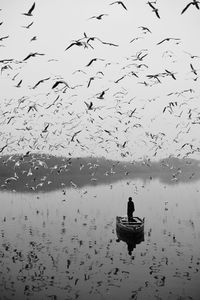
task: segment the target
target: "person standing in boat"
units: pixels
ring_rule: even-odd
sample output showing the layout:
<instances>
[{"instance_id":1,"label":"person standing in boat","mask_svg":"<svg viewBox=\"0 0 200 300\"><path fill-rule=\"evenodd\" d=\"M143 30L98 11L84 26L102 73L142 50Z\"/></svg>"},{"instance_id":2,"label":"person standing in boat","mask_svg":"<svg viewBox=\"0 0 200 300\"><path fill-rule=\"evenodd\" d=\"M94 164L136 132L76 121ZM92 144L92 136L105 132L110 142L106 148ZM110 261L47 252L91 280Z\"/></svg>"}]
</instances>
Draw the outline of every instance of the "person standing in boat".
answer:
<instances>
[{"instance_id":1,"label":"person standing in boat","mask_svg":"<svg viewBox=\"0 0 200 300\"><path fill-rule=\"evenodd\" d=\"M127 211L128 221L132 221L133 217L133 213L135 210L134 202L132 201L132 197L129 197L128 200L127 207Z\"/></svg>"}]
</instances>

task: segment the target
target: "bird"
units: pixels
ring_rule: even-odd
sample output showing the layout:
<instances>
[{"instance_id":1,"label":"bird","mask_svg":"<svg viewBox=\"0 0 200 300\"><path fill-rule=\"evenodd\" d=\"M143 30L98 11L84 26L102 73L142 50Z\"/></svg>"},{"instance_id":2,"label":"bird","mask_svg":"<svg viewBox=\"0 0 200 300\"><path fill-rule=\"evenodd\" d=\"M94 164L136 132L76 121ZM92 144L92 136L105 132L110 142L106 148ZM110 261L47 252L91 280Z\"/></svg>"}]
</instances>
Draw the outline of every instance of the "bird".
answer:
<instances>
[{"instance_id":1,"label":"bird","mask_svg":"<svg viewBox=\"0 0 200 300\"><path fill-rule=\"evenodd\" d=\"M70 88L68 84L66 82L62 80L59 80L57 81L53 84L52 89L56 88L59 84L65 84L66 87Z\"/></svg>"},{"instance_id":2,"label":"bird","mask_svg":"<svg viewBox=\"0 0 200 300\"><path fill-rule=\"evenodd\" d=\"M131 43L140 39L143 39L143 37L135 37L137 38L133 38L130 42Z\"/></svg>"},{"instance_id":3,"label":"bird","mask_svg":"<svg viewBox=\"0 0 200 300\"><path fill-rule=\"evenodd\" d=\"M145 34L147 32L152 33L150 29L148 27L142 26L137 27L140 28L144 31Z\"/></svg>"},{"instance_id":4,"label":"bird","mask_svg":"<svg viewBox=\"0 0 200 300\"><path fill-rule=\"evenodd\" d=\"M158 9L153 6L152 2L148 1L147 4L149 4L149 6L153 9L153 13L154 11L156 15L160 20L160 16L158 12Z\"/></svg>"},{"instance_id":5,"label":"bird","mask_svg":"<svg viewBox=\"0 0 200 300\"><path fill-rule=\"evenodd\" d=\"M174 73L171 72L166 69L165 68L166 74L167 75L171 76L175 81L176 79L176 78L174 74Z\"/></svg>"},{"instance_id":6,"label":"bird","mask_svg":"<svg viewBox=\"0 0 200 300\"><path fill-rule=\"evenodd\" d=\"M96 58L91 59L90 61L86 66L86 67L90 66L93 62L99 60L104 61L104 59Z\"/></svg>"},{"instance_id":7,"label":"bird","mask_svg":"<svg viewBox=\"0 0 200 300\"><path fill-rule=\"evenodd\" d=\"M28 29L32 26L34 22L32 22L26 26L22 26L22 28L24 28Z\"/></svg>"},{"instance_id":8,"label":"bird","mask_svg":"<svg viewBox=\"0 0 200 300\"><path fill-rule=\"evenodd\" d=\"M89 41L85 42L81 41L77 40L78 41L73 41L65 50L65 51L69 49L70 48L75 45L78 46L84 46L84 48L88 48L89 45L93 50L94 48L87 42Z\"/></svg>"},{"instance_id":9,"label":"bird","mask_svg":"<svg viewBox=\"0 0 200 300\"><path fill-rule=\"evenodd\" d=\"M78 130L80 131L75 132L71 138L71 141L74 141L75 136L79 134L82 130Z\"/></svg>"},{"instance_id":10,"label":"bird","mask_svg":"<svg viewBox=\"0 0 200 300\"><path fill-rule=\"evenodd\" d=\"M22 13L23 15L28 16L32 16L32 11L34 10L35 6L35 2L34 2L30 9L29 9L27 13Z\"/></svg>"},{"instance_id":11,"label":"bird","mask_svg":"<svg viewBox=\"0 0 200 300\"><path fill-rule=\"evenodd\" d=\"M46 54L36 52L32 52L34 53L31 53L24 58L23 61L25 61L29 59L30 57L41 56L45 55Z\"/></svg>"},{"instance_id":12,"label":"bird","mask_svg":"<svg viewBox=\"0 0 200 300\"><path fill-rule=\"evenodd\" d=\"M181 14L182 14L192 5L193 5L199 10L200 9L199 4L200 2L195 0L193 0L193 1L188 3L182 11Z\"/></svg>"},{"instance_id":13,"label":"bird","mask_svg":"<svg viewBox=\"0 0 200 300\"><path fill-rule=\"evenodd\" d=\"M15 87L19 88L21 85L22 81L21 79Z\"/></svg>"},{"instance_id":14,"label":"bird","mask_svg":"<svg viewBox=\"0 0 200 300\"><path fill-rule=\"evenodd\" d=\"M103 16L108 16L108 14L101 14L97 16L93 16L88 19L94 19L94 18L98 20L101 20Z\"/></svg>"},{"instance_id":15,"label":"bird","mask_svg":"<svg viewBox=\"0 0 200 300\"><path fill-rule=\"evenodd\" d=\"M8 38L10 36L8 35L6 36L0 37L0 41L4 41L3 40Z\"/></svg>"},{"instance_id":16,"label":"bird","mask_svg":"<svg viewBox=\"0 0 200 300\"><path fill-rule=\"evenodd\" d=\"M88 110L92 110L93 106L93 102L91 100L89 104L85 101L84 102L86 105L88 109Z\"/></svg>"},{"instance_id":17,"label":"bird","mask_svg":"<svg viewBox=\"0 0 200 300\"><path fill-rule=\"evenodd\" d=\"M32 88L33 89L34 89L40 84L45 81L50 79L50 77L46 78L45 78L38 81Z\"/></svg>"},{"instance_id":18,"label":"bird","mask_svg":"<svg viewBox=\"0 0 200 300\"><path fill-rule=\"evenodd\" d=\"M37 40L37 36L33 36L30 40L30 42L33 41Z\"/></svg>"},{"instance_id":19,"label":"bird","mask_svg":"<svg viewBox=\"0 0 200 300\"><path fill-rule=\"evenodd\" d=\"M111 5L116 4L120 4L126 11L127 9L127 8L122 1L116 1L109 4Z\"/></svg>"},{"instance_id":20,"label":"bird","mask_svg":"<svg viewBox=\"0 0 200 300\"><path fill-rule=\"evenodd\" d=\"M166 38L157 43L157 45L159 45L164 42L166 41L175 40L180 41L180 38Z\"/></svg>"},{"instance_id":21,"label":"bird","mask_svg":"<svg viewBox=\"0 0 200 300\"><path fill-rule=\"evenodd\" d=\"M195 69L194 68L191 62L190 65L192 71L196 76L197 74L197 70Z\"/></svg>"}]
</instances>

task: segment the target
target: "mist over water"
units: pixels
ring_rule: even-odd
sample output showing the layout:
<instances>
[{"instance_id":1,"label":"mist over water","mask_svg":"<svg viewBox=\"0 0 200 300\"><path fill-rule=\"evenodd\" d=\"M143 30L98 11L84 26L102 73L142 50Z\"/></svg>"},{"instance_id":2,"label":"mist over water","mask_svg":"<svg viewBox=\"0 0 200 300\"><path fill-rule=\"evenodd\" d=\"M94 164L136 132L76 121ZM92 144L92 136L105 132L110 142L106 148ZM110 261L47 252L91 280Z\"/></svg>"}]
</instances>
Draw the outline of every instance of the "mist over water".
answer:
<instances>
[{"instance_id":1,"label":"mist over water","mask_svg":"<svg viewBox=\"0 0 200 300\"><path fill-rule=\"evenodd\" d=\"M2 299L123 299L181 299L198 299L200 291L198 285L200 277L200 259L199 242L200 238L199 167L196 160L170 158L157 162L144 161L138 162L126 162L112 161L101 158L69 158L40 155L18 156L1 156L1 196L0 200L1 248L1 280L0 287ZM116 231L116 216L125 214L128 196L132 196L136 207L135 215L146 218L144 233L137 237L128 238ZM18 179L12 180L13 172Z\"/></svg>"}]
</instances>

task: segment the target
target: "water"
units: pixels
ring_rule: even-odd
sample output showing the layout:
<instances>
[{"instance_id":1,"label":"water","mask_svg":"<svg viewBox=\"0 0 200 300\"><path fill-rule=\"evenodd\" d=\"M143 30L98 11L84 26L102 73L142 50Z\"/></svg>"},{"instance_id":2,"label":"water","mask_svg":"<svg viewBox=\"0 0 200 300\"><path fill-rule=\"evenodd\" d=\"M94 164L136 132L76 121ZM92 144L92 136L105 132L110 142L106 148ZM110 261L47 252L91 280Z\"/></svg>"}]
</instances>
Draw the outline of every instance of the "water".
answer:
<instances>
[{"instance_id":1,"label":"water","mask_svg":"<svg viewBox=\"0 0 200 300\"><path fill-rule=\"evenodd\" d=\"M180 179L174 180L172 175L169 181L164 180L169 174L164 176L165 169L156 176L153 172L151 177L147 174L132 177L125 174L122 178L106 182L93 181L91 185L74 186L62 185L51 191L24 191L12 192L7 183L7 191L4 186L0 194L0 232L1 236L0 253L0 299L102 299L173 300L188 299L199 300L200 294L200 252L199 248L200 234L200 225L199 221L200 213L199 186L200 181L197 176L196 180L187 172L188 183ZM131 256L128 250L127 240L119 240L116 231L116 215L125 215L127 199L131 195L135 203L135 215L145 218L145 226L144 235L140 240L133 242ZM173 172L178 171L174 168Z\"/></svg>"}]
</instances>

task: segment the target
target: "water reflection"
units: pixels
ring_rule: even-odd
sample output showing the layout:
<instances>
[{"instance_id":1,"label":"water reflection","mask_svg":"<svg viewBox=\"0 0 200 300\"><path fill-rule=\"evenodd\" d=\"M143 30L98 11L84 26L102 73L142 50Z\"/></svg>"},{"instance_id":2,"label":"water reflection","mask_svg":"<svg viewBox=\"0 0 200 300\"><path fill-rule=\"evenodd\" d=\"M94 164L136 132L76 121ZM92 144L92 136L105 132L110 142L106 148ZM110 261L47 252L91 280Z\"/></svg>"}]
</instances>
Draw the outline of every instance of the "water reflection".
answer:
<instances>
[{"instance_id":1,"label":"water reflection","mask_svg":"<svg viewBox=\"0 0 200 300\"><path fill-rule=\"evenodd\" d=\"M186 158L181 159L170 157L156 162L152 162L148 160L138 162L134 161L128 162L109 160L102 158L95 157L75 158L70 157L68 158L42 154L29 154L25 155L0 156L0 190L7 190L21 192L46 192L64 188L80 188L86 186L94 186L114 183L121 180L135 180L139 179L145 182L153 179L157 179L166 184L173 184L196 181L200 179L200 165L198 160Z\"/></svg>"},{"instance_id":2,"label":"water reflection","mask_svg":"<svg viewBox=\"0 0 200 300\"><path fill-rule=\"evenodd\" d=\"M139 244L144 241L144 232L142 232L138 234L135 235L131 234L124 234L117 228L116 227L117 240L115 241L119 242L122 241L126 243L127 245L127 250L129 255L131 256L133 251L136 247L137 244Z\"/></svg>"}]
</instances>

